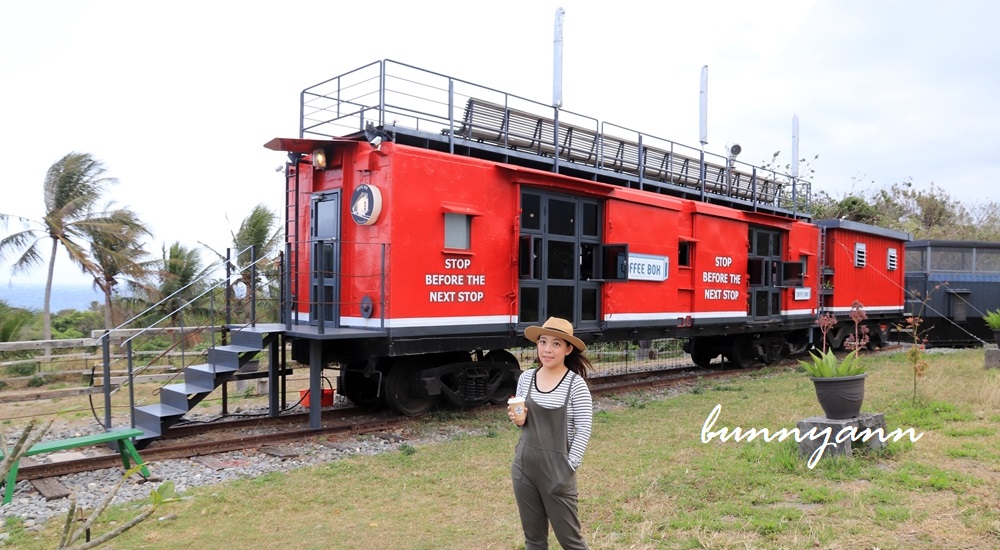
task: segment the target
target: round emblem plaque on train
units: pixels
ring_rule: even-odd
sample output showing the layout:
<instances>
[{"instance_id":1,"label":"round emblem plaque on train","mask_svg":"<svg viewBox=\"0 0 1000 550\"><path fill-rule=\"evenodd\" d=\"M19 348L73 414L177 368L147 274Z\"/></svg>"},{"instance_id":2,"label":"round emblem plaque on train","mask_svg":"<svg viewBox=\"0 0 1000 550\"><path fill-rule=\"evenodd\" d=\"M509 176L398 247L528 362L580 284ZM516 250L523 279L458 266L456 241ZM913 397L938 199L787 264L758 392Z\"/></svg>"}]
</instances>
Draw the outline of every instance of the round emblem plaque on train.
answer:
<instances>
[{"instance_id":1,"label":"round emblem plaque on train","mask_svg":"<svg viewBox=\"0 0 1000 550\"><path fill-rule=\"evenodd\" d=\"M357 224L366 226L376 223L380 214L382 207L382 199L380 191L377 187L362 184L357 187L352 195L351 202L351 214L353 219Z\"/></svg>"}]
</instances>

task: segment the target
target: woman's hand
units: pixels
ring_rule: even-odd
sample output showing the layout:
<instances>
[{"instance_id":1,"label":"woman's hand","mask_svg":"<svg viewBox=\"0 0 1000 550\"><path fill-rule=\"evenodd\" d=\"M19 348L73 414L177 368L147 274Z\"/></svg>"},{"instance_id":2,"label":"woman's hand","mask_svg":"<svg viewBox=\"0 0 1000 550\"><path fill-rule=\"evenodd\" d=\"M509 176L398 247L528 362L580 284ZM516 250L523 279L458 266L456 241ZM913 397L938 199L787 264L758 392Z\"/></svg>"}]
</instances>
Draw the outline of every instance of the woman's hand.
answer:
<instances>
[{"instance_id":1,"label":"woman's hand","mask_svg":"<svg viewBox=\"0 0 1000 550\"><path fill-rule=\"evenodd\" d=\"M521 420L519 424L513 411L509 409L508 410L508 416L511 422L515 424L515 425L519 427L523 427L526 420L526 418L522 419Z\"/></svg>"}]
</instances>

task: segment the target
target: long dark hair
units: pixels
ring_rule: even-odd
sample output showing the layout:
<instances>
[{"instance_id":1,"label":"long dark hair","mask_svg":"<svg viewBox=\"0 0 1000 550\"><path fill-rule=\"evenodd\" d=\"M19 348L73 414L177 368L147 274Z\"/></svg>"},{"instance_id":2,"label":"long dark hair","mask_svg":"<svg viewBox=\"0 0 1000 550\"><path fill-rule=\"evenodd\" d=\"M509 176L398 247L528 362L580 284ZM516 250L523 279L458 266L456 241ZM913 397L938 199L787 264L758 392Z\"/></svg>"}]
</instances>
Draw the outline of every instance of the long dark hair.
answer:
<instances>
[{"instance_id":1,"label":"long dark hair","mask_svg":"<svg viewBox=\"0 0 1000 550\"><path fill-rule=\"evenodd\" d=\"M588 378L588 371L593 369L592 364L588 357L583 354L575 345L570 354L566 356L564 363L568 369L572 371L586 381Z\"/></svg>"}]
</instances>

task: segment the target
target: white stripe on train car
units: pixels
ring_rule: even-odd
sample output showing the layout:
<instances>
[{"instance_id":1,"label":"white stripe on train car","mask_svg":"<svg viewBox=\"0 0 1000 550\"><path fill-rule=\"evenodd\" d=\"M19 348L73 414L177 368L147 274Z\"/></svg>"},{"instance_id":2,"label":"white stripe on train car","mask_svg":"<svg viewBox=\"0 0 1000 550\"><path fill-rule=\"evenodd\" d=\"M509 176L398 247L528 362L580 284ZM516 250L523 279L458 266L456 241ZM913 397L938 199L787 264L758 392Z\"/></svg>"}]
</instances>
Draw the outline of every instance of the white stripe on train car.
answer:
<instances>
[{"instance_id":1,"label":"white stripe on train car","mask_svg":"<svg viewBox=\"0 0 1000 550\"><path fill-rule=\"evenodd\" d=\"M666 312L644 313L612 313L604 315L604 321L611 322L641 321L664 320L676 320L684 318L699 319L718 319L745 318L748 314L744 311L737 310L735 311L720 311L696 313L686 312Z\"/></svg>"},{"instance_id":2,"label":"white stripe on train car","mask_svg":"<svg viewBox=\"0 0 1000 550\"><path fill-rule=\"evenodd\" d=\"M477 316L443 317L390 318L386 318L384 324L384 328L400 328L421 327L493 325L516 323L516 319L506 315L497 315L495 316ZM341 325L354 328L379 328L383 326L381 320L377 318L366 319L359 317L345 317L340 318Z\"/></svg>"}]
</instances>

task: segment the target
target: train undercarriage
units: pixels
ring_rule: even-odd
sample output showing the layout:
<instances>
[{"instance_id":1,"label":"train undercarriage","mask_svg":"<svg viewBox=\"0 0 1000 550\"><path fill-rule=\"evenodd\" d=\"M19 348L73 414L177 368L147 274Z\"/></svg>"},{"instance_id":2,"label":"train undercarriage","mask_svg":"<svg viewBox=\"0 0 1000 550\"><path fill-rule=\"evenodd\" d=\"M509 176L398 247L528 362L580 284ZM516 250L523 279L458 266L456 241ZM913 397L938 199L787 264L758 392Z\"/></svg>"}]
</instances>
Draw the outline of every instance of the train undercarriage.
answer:
<instances>
[{"instance_id":1,"label":"train undercarriage","mask_svg":"<svg viewBox=\"0 0 1000 550\"><path fill-rule=\"evenodd\" d=\"M709 367L713 361L721 356L723 360L741 368L748 368L758 361L767 364L776 363L788 357L802 354L811 348L823 346L822 337L817 328L813 328L783 332L766 332L742 334L703 336L687 339L683 350L690 355L693 363L702 367ZM858 332L867 334L866 349L876 349L888 343L891 325L887 323L871 322L859 325ZM829 330L826 337L826 346L832 349L843 349L848 339L855 331L855 325L851 322L841 322Z\"/></svg>"},{"instance_id":2,"label":"train undercarriage","mask_svg":"<svg viewBox=\"0 0 1000 550\"><path fill-rule=\"evenodd\" d=\"M457 408L475 407L489 403L502 404L514 393L521 367L514 355L503 349L488 351L437 353L396 357L383 357L371 360L349 363L343 366L338 377L338 390L357 406L373 409L387 407L401 414L409 416L423 414L440 403Z\"/></svg>"},{"instance_id":3,"label":"train undercarriage","mask_svg":"<svg viewBox=\"0 0 1000 550\"><path fill-rule=\"evenodd\" d=\"M388 408L400 414L410 416L423 414L439 405L461 408L503 403L514 393L521 366L514 354L504 349L489 350L429 352L398 356L376 356L367 360L350 361L340 364L337 384L338 392L360 407L372 409ZM718 360L742 368L748 368L757 363L772 364L822 345L822 337L815 327L778 332L762 332L737 334L721 334L688 338L683 347L695 365L707 368L720 365ZM827 346L841 350L846 340L855 330L853 323L843 322L832 328L827 335ZM866 324L869 336L868 349L875 349L888 342L889 325L872 322Z\"/></svg>"}]
</instances>

